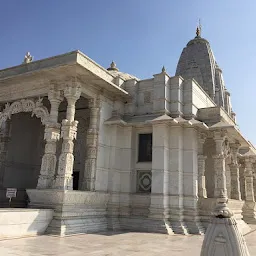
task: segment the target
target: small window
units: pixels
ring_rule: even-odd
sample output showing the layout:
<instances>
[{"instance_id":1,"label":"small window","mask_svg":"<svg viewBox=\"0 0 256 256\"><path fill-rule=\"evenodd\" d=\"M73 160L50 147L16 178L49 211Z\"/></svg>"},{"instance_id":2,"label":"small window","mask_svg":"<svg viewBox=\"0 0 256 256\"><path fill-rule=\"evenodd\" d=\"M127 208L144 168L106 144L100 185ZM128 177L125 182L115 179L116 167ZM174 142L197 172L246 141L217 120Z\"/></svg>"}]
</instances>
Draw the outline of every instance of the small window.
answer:
<instances>
[{"instance_id":1,"label":"small window","mask_svg":"<svg viewBox=\"0 0 256 256\"><path fill-rule=\"evenodd\" d=\"M151 162L152 160L152 133L148 134L139 134L139 149L138 162Z\"/></svg>"}]
</instances>

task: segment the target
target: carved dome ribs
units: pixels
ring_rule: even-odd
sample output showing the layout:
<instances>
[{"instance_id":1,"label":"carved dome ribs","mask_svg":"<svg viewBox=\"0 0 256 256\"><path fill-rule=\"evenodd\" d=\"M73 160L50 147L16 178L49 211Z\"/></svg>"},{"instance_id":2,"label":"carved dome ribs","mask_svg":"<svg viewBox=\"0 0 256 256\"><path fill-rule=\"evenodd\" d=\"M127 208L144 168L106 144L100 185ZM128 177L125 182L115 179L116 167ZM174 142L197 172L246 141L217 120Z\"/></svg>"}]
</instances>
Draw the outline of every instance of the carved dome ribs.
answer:
<instances>
[{"instance_id":1,"label":"carved dome ribs","mask_svg":"<svg viewBox=\"0 0 256 256\"><path fill-rule=\"evenodd\" d=\"M200 85L209 95L213 100L215 95L215 68L216 62L208 41L200 37L196 37L196 38L188 42L187 46L183 50L178 63L176 71L176 75L179 75L186 79L195 79Z\"/></svg>"},{"instance_id":2,"label":"carved dome ribs","mask_svg":"<svg viewBox=\"0 0 256 256\"><path fill-rule=\"evenodd\" d=\"M176 75L181 76L185 79L195 79L197 82L204 90L215 102L219 106L223 107L230 116L234 119L235 115L232 110L230 95L225 86L221 68L218 65L216 61L212 50L208 41L201 37L201 29L199 32L197 29L197 36L193 39L188 42L186 46L183 50L180 57L176 70Z\"/></svg>"}]
</instances>

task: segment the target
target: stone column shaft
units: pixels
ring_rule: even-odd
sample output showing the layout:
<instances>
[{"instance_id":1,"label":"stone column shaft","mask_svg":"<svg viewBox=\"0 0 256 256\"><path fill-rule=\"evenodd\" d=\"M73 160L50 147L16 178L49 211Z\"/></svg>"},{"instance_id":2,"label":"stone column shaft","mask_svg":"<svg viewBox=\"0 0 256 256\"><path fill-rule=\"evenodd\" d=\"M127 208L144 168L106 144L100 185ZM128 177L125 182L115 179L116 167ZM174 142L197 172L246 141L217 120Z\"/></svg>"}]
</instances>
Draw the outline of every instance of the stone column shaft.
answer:
<instances>
[{"instance_id":1,"label":"stone column shaft","mask_svg":"<svg viewBox=\"0 0 256 256\"><path fill-rule=\"evenodd\" d=\"M231 199L241 200L241 191L240 186L239 169L239 164L235 163L237 164L230 164L231 180Z\"/></svg>"},{"instance_id":2,"label":"stone column shaft","mask_svg":"<svg viewBox=\"0 0 256 256\"><path fill-rule=\"evenodd\" d=\"M225 164L226 152L227 144L227 140L225 140L224 134L220 131L215 131L214 134L214 138L216 145L216 154L217 155L213 156L214 162L215 178L215 182L214 197L219 198L222 192L225 196L227 195L226 176Z\"/></svg>"},{"instance_id":3,"label":"stone column shaft","mask_svg":"<svg viewBox=\"0 0 256 256\"><path fill-rule=\"evenodd\" d=\"M59 157L58 168L57 174L54 185L55 189L68 190L73 190L73 180L72 173L73 175L74 155L73 156L74 145L73 140L76 138L78 121L74 121L75 115L75 105L76 101L80 98L81 92L81 88L78 86L67 86L64 91L64 95L67 100L68 104L67 108L66 119L62 120L61 133L61 137L63 140L61 153Z\"/></svg>"},{"instance_id":4,"label":"stone column shaft","mask_svg":"<svg viewBox=\"0 0 256 256\"><path fill-rule=\"evenodd\" d=\"M217 199L219 197L222 190L223 190L226 196L227 192L226 183L225 166L225 159L224 155L215 155L217 156L213 156L214 161L215 177L215 186L214 195Z\"/></svg>"},{"instance_id":5,"label":"stone column shaft","mask_svg":"<svg viewBox=\"0 0 256 256\"><path fill-rule=\"evenodd\" d=\"M52 188L56 169L57 158L56 157L56 144L60 137L60 125L58 122L58 111L60 103L63 101L63 97L60 91L57 91L51 88L48 94L48 98L51 104L51 107L49 119L45 127L44 140L46 141L44 154L42 158L40 173L37 186L38 189Z\"/></svg>"},{"instance_id":6,"label":"stone column shaft","mask_svg":"<svg viewBox=\"0 0 256 256\"><path fill-rule=\"evenodd\" d=\"M246 158L245 161L245 173L244 171L245 179L245 201L255 202L254 194L253 177L252 167L252 163L250 158Z\"/></svg>"},{"instance_id":7,"label":"stone column shaft","mask_svg":"<svg viewBox=\"0 0 256 256\"><path fill-rule=\"evenodd\" d=\"M97 149L98 143L98 132L99 128L100 110L100 100L97 98L93 99L89 99L90 116L90 121L89 128L87 132L87 153L85 163L84 177L82 183L82 190L96 191L95 190L96 168Z\"/></svg>"},{"instance_id":8,"label":"stone column shaft","mask_svg":"<svg viewBox=\"0 0 256 256\"><path fill-rule=\"evenodd\" d=\"M253 161L252 157L248 156L245 156L244 163L244 170L245 190L245 200L242 213L244 221L245 221L250 224L256 224L256 208L254 192L254 188L253 179L254 179L253 174Z\"/></svg>"},{"instance_id":9,"label":"stone column shaft","mask_svg":"<svg viewBox=\"0 0 256 256\"><path fill-rule=\"evenodd\" d=\"M231 180L231 199L241 200L241 191L240 184L239 169L239 165L237 159L237 157L240 145L239 143L232 143L230 144L231 152L231 164L228 166L230 166Z\"/></svg>"},{"instance_id":10,"label":"stone column shaft","mask_svg":"<svg viewBox=\"0 0 256 256\"><path fill-rule=\"evenodd\" d=\"M202 198L207 198L207 194L205 180L205 164L206 156L204 156L203 149L203 147L206 137L203 133L199 133L198 144L198 196Z\"/></svg>"},{"instance_id":11,"label":"stone column shaft","mask_svg":"<svg viewBox=\"0 0 256 256\"><path fill-rule=\"evenodd\" d=\"M198 155L198 196L202 198L207 198L207 194L205 180L205 161L207 157L202 155Z\"/></svg>"}]
</instances>

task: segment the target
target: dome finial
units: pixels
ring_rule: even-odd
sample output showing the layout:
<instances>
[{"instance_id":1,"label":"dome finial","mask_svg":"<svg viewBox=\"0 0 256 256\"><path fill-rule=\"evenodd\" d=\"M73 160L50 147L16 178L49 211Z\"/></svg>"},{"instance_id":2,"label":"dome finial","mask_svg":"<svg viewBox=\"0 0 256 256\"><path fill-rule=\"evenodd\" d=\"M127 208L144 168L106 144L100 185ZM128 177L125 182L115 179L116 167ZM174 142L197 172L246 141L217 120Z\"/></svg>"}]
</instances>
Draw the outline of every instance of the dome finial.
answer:
<instances>
[{"instance_id":1,"label":"dome finial","mask_svg":"<svg viewBox=\"0 0 256 256\"><path fill-rule=\"evenodd\" d=\"M166 73L166 70L164 65L162 68L162 73Z\"/></svg>"},{"instance_id":2,"label":"dome finial","mask_svg":"<svg viewBox=\"0 0 256 256\"><path fill-rule=\"evenodd\" d=\"M201 33L202 29L200 18L196 29L196 37L201 37Z\"/></svg>"},{"instance_id":3,"label":"dome finial","mask_svg":"<svg viewBox=\"0 0 256 256\"><path fill-rule=\"evenodd\" d=\"M33 61L33 57L31 56L30 52L27 52L24 58L23 63L24 64L25 64L29 63Z\"/></svg>"},{"instance_id":4,"label":"dome finial","mask_svg":"<svg viewBox=\"0 0 256 256\"><path fill-rule=\"evenodd\" d=\"M120 70L116 67L116 63L113 61L112 61L109 68L106 70L111 71L118 71Z\"/></svg>"}]
</instances>

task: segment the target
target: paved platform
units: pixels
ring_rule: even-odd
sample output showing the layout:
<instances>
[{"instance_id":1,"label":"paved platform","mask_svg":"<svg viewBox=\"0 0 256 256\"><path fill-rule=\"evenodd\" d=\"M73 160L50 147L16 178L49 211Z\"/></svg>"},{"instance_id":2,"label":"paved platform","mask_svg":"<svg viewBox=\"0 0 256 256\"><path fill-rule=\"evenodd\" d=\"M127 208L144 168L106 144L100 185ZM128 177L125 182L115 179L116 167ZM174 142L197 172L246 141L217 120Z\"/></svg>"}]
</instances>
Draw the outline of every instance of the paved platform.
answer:
<instances>
[{"instance_id":1,"label":"paved platform","mask_svg":"<svg viewBox=\"0 0 256 256\"><path fill-rule=\"evenodd\" d=\"M62 238L50 236L41 236L0 241L0 255L7 256L58 256L62 255L69 256L78 256L82 255L97 256L157 256L164 255L179 256L188 255L199 256L203 237L201 236L183 236L177 235L171 236L159 234L139 233L104 233L102 234L92 234L78 235ZM253 232L245 236L251 255L256 255L256 232Z\"/></svg>"}]
</instances>

